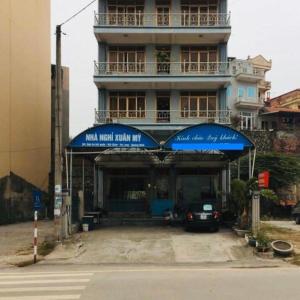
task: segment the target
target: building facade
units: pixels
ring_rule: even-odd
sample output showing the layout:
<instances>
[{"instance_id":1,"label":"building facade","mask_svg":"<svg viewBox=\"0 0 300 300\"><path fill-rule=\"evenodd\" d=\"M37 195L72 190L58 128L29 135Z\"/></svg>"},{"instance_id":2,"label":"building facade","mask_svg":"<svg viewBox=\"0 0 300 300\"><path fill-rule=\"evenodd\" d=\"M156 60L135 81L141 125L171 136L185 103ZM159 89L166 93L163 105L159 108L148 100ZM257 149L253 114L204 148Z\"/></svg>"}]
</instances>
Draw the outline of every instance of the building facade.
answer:
<instances>
[{"instance_id":1,"label":"building facade","mask_svg":"<svg viewBox=\"0 0 300 300\"><path fill-rule=\"evenodd\" d=\"M0 116L1 121L0 134L0 200L1 210L0 222L13 221L13 217L20 220L31 216L32 202L31 189L36 188L46 192L48 188L48 179L50 164L50 113L51 109L50 64L50 0L30 0L26 1L10 0L1 0L0 21L1 32L0 41L0 63L1 67L0 78Z\"/></svg>"},{"instance_id":2,"label":"building facade","mask_svg":"<svg viewBox=\"0 0 300 300\"><path fill-rule=\"evenodd\" d=\"M194 125L205 123L215 123L223 125L231 125L231 112L227 102L226 88L231 82L230 70L227 55L227 43L231 34L230 17L227 6L227 0L159 0L153 1L101 0L95 18L94 32L98 43L99 54L95 66L94 81L98 89L99 98L95 121L95 125L121 124L130 126L151 135L162 147L171 136ZM186 153L177 157L174 153L163 152L154 157L144 153L132 156L117 149L108 150L96 158L96 188L94 188L94 202L111 212L153 212L153 203L164 208L170 201L179 205L207 198L220 198L222 205L226 205L226 196L229 191L228 172L228 160L217 160L210 163L196 157L195 153Z\"/></svg>"},{"instance_id":3,"label":"building facade","mask_svg":"<svg viewBox=\"0 0 300 300\"><path fill-rule=\"evenodd\" d=\"M266 80L266 73L271 70L272 64L271 60L266 60L261 54L253 58L249 57L245 60L230 58L230 73L232 76L231 84L227 88L227 101L228 105L232 111L232 121L238 122L240 130L261 130L261 123L259 117L259 113L269 98L269 92L271 88L271 82Z\"/></svg>"}]
</instances>

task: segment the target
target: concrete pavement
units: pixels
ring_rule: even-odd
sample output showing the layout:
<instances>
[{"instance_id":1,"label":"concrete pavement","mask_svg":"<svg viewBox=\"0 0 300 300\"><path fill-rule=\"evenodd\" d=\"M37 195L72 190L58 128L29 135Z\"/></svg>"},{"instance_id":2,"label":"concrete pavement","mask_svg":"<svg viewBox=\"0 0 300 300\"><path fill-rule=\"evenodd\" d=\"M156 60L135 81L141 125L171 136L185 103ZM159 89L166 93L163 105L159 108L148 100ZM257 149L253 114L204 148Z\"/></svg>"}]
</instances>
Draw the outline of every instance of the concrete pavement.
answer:
<instances>
[{"instance_id":1,"label":"concrete pavement","mask_svg":"<svg viewBox=\"0 0 300 300\"><path fill-rule=\"evenodd\" d=\"M294 300L299 298L300 290L299 284L300 268L296 267L282 268L252 269L230 268L202 268L187 266L110 266L103 267L89 266L44 266L39 265L12 271L1 271L0 276L0 300L44 300L67 299L97 300L101 299L110 300L141 300L166 299L179 300L183 299L236 300L258 299L263 300Z\"/></svg>"},{"instance_id":2,"label":"concrete pavement","mask_svg":"<svg viewBox=\"0 0 300 300\"><path fill-rule=\"evenodd\" d=\"M123 227L110 227L76 235L76 244L67 244L56 248L54 252L49 255L43 263L54 264L89 264L93 263L100 264L108 264L112 263L121 264L138 264L143 263L154 264L195 263L199 264L208 263L215 263L234 262L249 263L254 262L258 259L253 255L253 249L245 246L245 240L238 238L230 229L221 229L219 233L201 232L185 232L181 227Z\"/></svg>"}]
</instances>

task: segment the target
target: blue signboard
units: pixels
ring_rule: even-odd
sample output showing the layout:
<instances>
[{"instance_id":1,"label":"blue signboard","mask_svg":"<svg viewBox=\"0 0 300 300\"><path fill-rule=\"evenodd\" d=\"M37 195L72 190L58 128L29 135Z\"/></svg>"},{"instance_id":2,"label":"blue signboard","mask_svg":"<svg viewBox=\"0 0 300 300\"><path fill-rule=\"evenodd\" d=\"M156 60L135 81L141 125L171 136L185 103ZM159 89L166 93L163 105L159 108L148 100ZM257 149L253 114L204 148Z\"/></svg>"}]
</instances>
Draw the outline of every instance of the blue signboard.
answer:
<instances>
[{"instance_id":1,"label":"blue signboard","mask_svg":"<svg viewBox=\"0 0 300 300\"><path fill-rule=\"evenodd\" d=\"M36 210L40 210L42 206L41 200L42 198L42 193L40 191L36 190L34 190L33 193L33 209Z\"/></svg>"},{"instance_id":2,"label":"blue signboard","mask_svg":"<svg viewBox=\"0 0 300 300\"><path fill-rule=\"evenodd\" d=\"M144 132L133 127L121 124L107 124L99 126L93 127L83 132L73 139L70 143L68 147L71 148L134 148L151 149L155 149L159 148L159 144L149 135Z\"/></svg>"},{"instance_id":3,"label":"blue signboard","mask_svg":"<svg viewBox=\"0 0 300 300\"><path fill-rule=\"evenodd\" d=\"M216 124L199 124L201 125L192 126L178 132L169 139L167 141L164 146L165 148L170 149L177 151L179 150L186 151L219 151L223 152L230 151L243 151L248 148L254 148L254 144L243 134L227 126Z\"/></svg>"}]
</instances>

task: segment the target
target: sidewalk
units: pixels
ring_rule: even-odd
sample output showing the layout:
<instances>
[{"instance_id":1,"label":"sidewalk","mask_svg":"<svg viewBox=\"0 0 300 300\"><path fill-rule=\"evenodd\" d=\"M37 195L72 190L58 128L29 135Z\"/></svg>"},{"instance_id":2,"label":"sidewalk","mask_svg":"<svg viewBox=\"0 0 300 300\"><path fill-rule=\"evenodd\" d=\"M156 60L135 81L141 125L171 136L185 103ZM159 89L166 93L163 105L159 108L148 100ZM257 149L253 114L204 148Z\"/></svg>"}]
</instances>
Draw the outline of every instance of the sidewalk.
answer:
<instances>
[{"instance_id":1,"label":"sidewalk","mask_svg":"<svg viewBox=\"0 0 300 300\"><path fill-rule=\"evenodd\" d=\"M25 223L21 223L9 225L4 225L0 226L0 268L5 266L18 264L20 262L28 260L32 258L33 248L33 222L27 222ZM38 243L40 244L44 242L45 238L53 236L54 230L53 221L38 221Z\"/></svg>"}]
</instances>

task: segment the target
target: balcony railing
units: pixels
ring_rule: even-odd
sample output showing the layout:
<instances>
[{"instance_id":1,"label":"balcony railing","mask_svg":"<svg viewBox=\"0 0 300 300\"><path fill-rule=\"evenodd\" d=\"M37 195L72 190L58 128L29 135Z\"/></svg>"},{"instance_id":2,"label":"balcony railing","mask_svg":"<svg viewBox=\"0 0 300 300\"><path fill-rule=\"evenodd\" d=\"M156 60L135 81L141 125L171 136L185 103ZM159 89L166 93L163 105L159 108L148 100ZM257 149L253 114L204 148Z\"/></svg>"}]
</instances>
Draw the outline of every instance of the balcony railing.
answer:
<instances>
[{"instance_id":1,"label":"balcony railing","mask_svg":"<svg viewBox=\"0 0 300 300\"><path fill-rule=\"evenodd\" d=\"M188 110L182 109L184 110L129 110L125 111L115 110L103 110L95 111L95 124L115 123L150 124L162 123L185 124L212 122L223 124L231 124L231 110L207 110L203 111L195 110Z\"/></svg>"},{"instance_id":2,"label":"balcony railing","mask_svg":"<svg viewBox=\"0 0 300 300\"><path fill-rule=\"evenodd\" d=\"M103 75L110 76L132 76L136 75L149 76L164 76L168 75L173 76L190 76L195 75L199 76L220 75L225 75L229 74L228 63L226 62L185 62L158 63L156 62L136 62L132 63L122 62L101 62L99 63L95 62L95 76L99 76Z\"/></svg>"},{"instance_id":3,"label":"balcony railing","mask_svg":"<svg viewBox=\"0 0 300 300\"><path fill-rule=\"evenodd\" d=\"M244 66L246 67L233 67L232 69L232 73L234 76L245 75L254 76L260 78L264 78L265 74L263 70L261 69L250 67Z\"/></svg>"},{"instance_id":4,"label":"balcony railing","mask_svg":"<svg viewBox=\"0 0 300 300\"><path fill-rule=\"evenodd\" d=\"M187 13L189 12L173 13L168 14L166 13L145 13L141 11L138 11L134 13L95 13L95 26L112 27L180 27L226 27L230 26L230 14L224 13Z\"/></svg>"}]
</instances>

